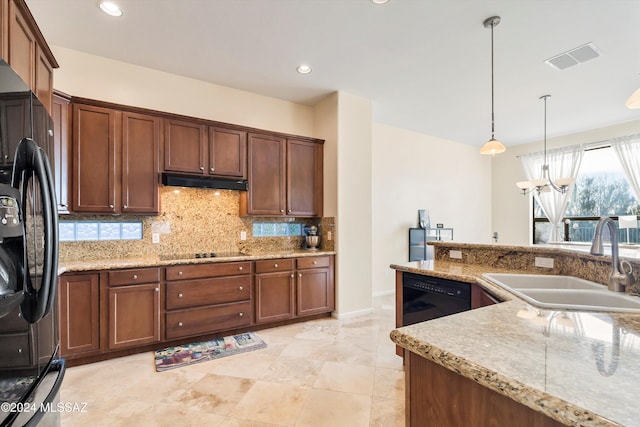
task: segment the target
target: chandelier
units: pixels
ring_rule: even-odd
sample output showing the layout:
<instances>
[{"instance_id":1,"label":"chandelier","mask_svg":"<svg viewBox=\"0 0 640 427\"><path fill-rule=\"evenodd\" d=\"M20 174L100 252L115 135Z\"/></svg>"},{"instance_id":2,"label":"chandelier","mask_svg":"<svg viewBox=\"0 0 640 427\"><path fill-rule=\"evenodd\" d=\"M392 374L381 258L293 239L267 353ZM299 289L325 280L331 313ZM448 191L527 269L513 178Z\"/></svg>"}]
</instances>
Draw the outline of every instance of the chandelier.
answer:
<instances>
[{"instance_id":1,"label":"chandelier","mask_svg":"<svg viewBox=\"0 0 640 427\"><path fill-rule=\"evenodd\" d=\"M547 99L552 95L544 95L538 98L544 100L544 154L541 178L536 179L529 181L521 181L516 183L516 186L521 190L521 194L525 195L535 190L538 194L551 192L553 190L565 194L569 187L576 179L569 177L558 178L554 182L551 178L549 172L549 166L547 162Z\"/></svg>"}]
</instances>

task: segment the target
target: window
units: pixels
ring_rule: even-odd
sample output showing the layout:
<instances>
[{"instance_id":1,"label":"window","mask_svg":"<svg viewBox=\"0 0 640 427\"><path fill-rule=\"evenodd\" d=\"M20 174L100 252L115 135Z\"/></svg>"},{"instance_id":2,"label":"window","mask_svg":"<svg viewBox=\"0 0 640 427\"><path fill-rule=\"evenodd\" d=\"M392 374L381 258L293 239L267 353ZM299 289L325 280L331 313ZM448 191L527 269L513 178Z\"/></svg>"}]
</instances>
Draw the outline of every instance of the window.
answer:
<instances>
[{"instance_id":1,"label":"window","mask_svg":"<svg viewBox=\"0 0 640 427\"><path fill-rule=\"evenodd\" d=\"M621 165L615 152L610 146L586 150L583 157L572 195L565 212L564 229L564 241L587 242L592 240L596 223L601 216L609 216L616 220L623 215L638 215L640 211L640 205L634 196L626 179ZM548 236L550 224L539 205L534 201L534 243L546 243L543 236ZM619 229L619 237L621 242L640 243L640 234L637 229Z\"/></svg>"},{"instance_id":2,"label":"window","mask_svg":"<svg viewBox=\"0 0 640 427\"><path fill-rule=\"evenodd\" d=\"M116 222L94 221L59 221L59 239L61 242L68 241L89 241L112 240L138 240L142 239L143 229L142 222Z\"/></svg>"}]
</instances>

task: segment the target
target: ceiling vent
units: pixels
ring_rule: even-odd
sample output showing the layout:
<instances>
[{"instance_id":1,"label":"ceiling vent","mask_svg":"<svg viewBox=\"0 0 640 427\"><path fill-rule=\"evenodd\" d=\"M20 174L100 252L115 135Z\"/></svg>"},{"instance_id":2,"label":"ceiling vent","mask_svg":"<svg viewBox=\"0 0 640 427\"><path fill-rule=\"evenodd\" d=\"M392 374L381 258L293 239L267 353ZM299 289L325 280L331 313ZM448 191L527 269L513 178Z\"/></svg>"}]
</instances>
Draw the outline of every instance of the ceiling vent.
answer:
<instances>
[{"instance_id":1,"label":"ceiling vent","mask_svg":"<svg viewBox=\"0 0 640 427\"><path fill-rule=\"evenodd\" d=\"M596 46L591 42L555 56L544 61L547 64L559 70L563 70L572 66L582 63L600 56L600 53Z\"/></svg>"}]
</instances>

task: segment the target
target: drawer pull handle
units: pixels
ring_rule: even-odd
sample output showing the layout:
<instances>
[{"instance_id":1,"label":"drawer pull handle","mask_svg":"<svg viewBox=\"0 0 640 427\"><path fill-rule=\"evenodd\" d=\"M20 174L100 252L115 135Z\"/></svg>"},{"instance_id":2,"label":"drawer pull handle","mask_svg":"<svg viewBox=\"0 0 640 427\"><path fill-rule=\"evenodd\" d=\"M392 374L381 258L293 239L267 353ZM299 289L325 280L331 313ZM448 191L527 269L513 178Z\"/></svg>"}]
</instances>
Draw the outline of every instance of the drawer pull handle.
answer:
<instances>
[{"instance_id":1,"label":"drawer pull handle","mask_svg":"<svg viewBox=\"0 0 640 427\"><path fill-rule=\"evenodd\" d=\"M138 278L138 277L135 273L133 276L133 280L137 280Z\"/></svg>"},{"instance_id":2,"label":"drawer pull handle","mask_svg":"<svg viewBox=\"0 0 640 427\"><path fill-rule=\"evenodd\" d=\"M275 268L278 268L279 266L276 262L274 265Z\"/></svg>"},{"instance_id":3,"label":"drawer pull handle","mask_svg":"<svg viewBox=\"0 0 640 427\"><path fill-rule=\"evenodd\" d=\"M179 327L182 327L183 325L182 321L181 323L180 321L178 324Z\"/></svg>"},{"instance_id":4,"label":"drawer pull handle","mask_svg":"<svg viewBox=\"0 0 640 427\"><path fill-rule=\"evenodd\" d=\"M180 270L178 273L179 276L182 276L183 274L182 270L181 272Z\"/></svg>"},{"instance_id":5,"label":"drawer pull handle","mask_svg":"<svg viewBox=\"0 0 640 427\"><path fill-rule=\"evenodd\" d=\"M243 311L242 313L241 311L239 314L239 317L243 317L244 315Z\"/></svg>"},{"instance_id":6,"label":"drawer pull handle","mask_svg":"<svg viewBox=\"0 0 640 427\"><path fill-rule=\"evenodd\" d=\"M240 265L239 270L243 270L243 267L241 266Z\"/></svg>"},{"instance_id":7,"label":"drawer pull handle","mask_svg":"<svg viewBox=\"0 0 640 427\"><path fill-rule=\"evenodd\" d=\"M313 261L313 264L316 265L317 263L317 261Z\"/></svg>"},{"instance_id":8,"label":"drawer pull handle","mask_svg":"<svg viewBox=\"0 0 640 427\"><path fill-rule=\"evenodd\" d=\"M241 285L238 289L240 290L238 291L241 291L245 288L242 286Z\"/></svg>"},{"instance_id":9,"label":"drawer pull handle","mask_svg":"<svg viewBox=\"0 0 640 427\"><path fill-rule=\"evenodd\" d=\"M183 296L182 292L181 294L180 292L178 295L179 298L182 298Z\"/></svg>"}]
</instances>

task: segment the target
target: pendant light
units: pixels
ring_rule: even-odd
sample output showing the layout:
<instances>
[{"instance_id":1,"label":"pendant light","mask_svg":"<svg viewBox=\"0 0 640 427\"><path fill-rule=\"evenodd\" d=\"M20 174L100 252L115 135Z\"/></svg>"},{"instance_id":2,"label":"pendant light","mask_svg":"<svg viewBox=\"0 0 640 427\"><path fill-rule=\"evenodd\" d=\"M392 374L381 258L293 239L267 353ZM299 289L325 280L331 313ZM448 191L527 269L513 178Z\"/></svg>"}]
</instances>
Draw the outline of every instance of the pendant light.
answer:
<instances>
[{"instance_id":1,"label":"pendant light","mask_svg":"<svg viewBox=\"0 0 640 427\"><path fill-rule=\"evenodd\" d=\"M484 20L483 24L485 28L491 28L491 138L488 142L484 144L480 150L480 154L488 154L495 155L506 151L506 147L499 141L495 139L494 107L494 58L493 35L493 29L501 22L501 18L498 16L493 16Z\"/></svg>"},{"instance_id":2,"label":"pendant light","mask_svg":"<svg viewBox=\"0 0 640 427\"><path fill-rule=\"evenodd\" d=\"M547 99L552 95L544 95L539 98L544 101L544 154L541 178L528 181L517 182L516 185L521 190L521 194L525 195L535 190L539 193L537 194L551 192L552 189L561 193L565 194L570 185L574 183L575 179L570 177L559 178L554 182L551 178L549 172L549 166L547 162Z\"/></svg>"}]
</instances>

